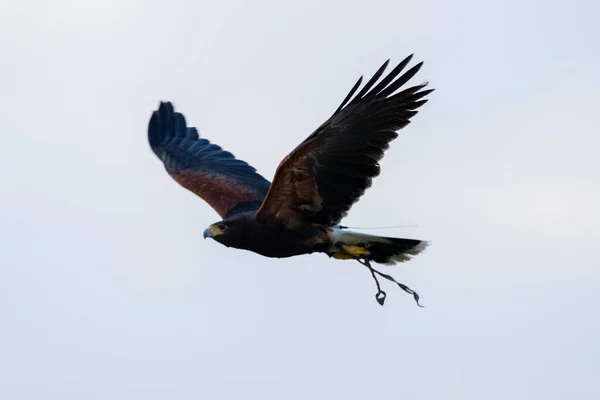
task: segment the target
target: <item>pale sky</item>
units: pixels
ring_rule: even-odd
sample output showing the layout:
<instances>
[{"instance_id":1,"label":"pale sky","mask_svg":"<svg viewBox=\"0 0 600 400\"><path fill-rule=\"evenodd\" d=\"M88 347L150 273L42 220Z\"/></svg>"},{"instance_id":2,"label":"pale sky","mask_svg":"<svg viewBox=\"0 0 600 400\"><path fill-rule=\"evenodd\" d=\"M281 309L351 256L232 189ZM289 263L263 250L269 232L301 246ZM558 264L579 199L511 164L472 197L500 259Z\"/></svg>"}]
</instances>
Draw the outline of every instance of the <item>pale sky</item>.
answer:
<instances>
[{"instance_id":1,"label":"pale sky","mask_svg":"<svg viewBox=\"0 0 600 400\"><path fill-rule=\"evenodd\" d=\"M56 0L52 2L0 0L0 206L0 399L474 399L600 399L600 256L597 250L600 233L600 119L599 3L591 1L364 1L223 1L219 2L115 0ZM201 239L204 228L220 218L208 205L170 179L146 142L147 119L162 100L172 101L201 134L253 165L269 180L280 160L335 110L359 75L370 75L388 58L397 63L410 53L426 63L412 83L428 80L436 92L386 153L380 176L344 222L358 227L415 224L419 227L367 232L432 240L429 251L408 263L383 269L419 292L425 309L417 308L410 297L384 280L388 298L384 308L375 303L375 286L368 271L357 263L315 255L277 261Z\"/></svg>"}]
</instances>

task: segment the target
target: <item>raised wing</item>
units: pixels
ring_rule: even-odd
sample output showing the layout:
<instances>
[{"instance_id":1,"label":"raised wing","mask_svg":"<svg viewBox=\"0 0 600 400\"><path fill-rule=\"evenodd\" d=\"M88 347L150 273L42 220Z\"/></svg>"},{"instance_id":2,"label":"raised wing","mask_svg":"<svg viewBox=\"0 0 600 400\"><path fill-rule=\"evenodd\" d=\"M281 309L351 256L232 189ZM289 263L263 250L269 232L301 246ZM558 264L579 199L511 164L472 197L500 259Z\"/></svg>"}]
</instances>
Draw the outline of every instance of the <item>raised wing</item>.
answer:
<instances>
[{"instance_id":1,"label":"raised wing","mask_svg":"<svg viewBox=\"0 0 600 400\"><path fill-rule=\"evenodd\" d=\"M409 124L410 118L417 114L417 109L428 101L421 99L434 90L424 90L426 83L394 93L417 73L423 63L418 64L400 75L411 59L412 55L405 59L375 86L388 64L387 60L352 100L362 81L361 77L332 116L283 160L278 167L271 187L258 213L259 218L277 220L292 226L295 220L300 219L329 226L337 224L372 183L372 179L381 173L379 163L390 143L398 136L397 131Z\"/></svg>"},{"instance_id":2,"label":"raised wing","mask_svg":"<svg viewBox=\"0 0 600 400\"><path fill-rule=\"evenodd\" d=\"M158 157L163 162L168 173L182 186L196 194L204 200L223 217L228 216L240 211L258 209L268 191L270 183L245 162L237 159L229 152L199 136L196 128L186 126L185 118L181 113L175 112L171 103L162 101L158 110L154 112L150 120L148 130L148 137L151 148Z\"/></svg>"}]
</instances>

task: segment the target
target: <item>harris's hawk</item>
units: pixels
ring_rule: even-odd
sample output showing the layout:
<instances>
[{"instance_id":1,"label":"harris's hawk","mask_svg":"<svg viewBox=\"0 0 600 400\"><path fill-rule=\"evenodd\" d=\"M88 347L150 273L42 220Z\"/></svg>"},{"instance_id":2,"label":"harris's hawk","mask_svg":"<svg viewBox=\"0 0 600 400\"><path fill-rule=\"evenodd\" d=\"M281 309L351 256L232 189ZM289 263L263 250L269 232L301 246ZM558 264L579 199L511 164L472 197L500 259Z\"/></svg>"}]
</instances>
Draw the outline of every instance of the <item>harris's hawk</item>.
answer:
<instances>
[{"instance_id":1,"label":"harris's hawk","mask_svg":"<svg viewBox=\"0 0 600 400\"><path fill-rule=\"evenodd\" d=\"M149 122L148 137L152 150L164 164L167 171L179 184L202 198L221 216L222 220L210 225L204 232L204 238L209 237L226 246L252 251L264 256L281 258L317 252L339 259L356 260L369 268L377 284L378 292L375 298L383 305L385 298L375 274L395 282L403 289L414 296L418 304L418 295L408 287L371 267L371 262L386 264L406 261L423 251L428 243L422 240L374 236L348 230L339 223L380 172L379 162L392 141L398 137L397 131L407 126L419 107L427 103L425 96L434 91L425 89L426 83L399 90L420 70L422 62L402 73L411 60L411 55L398 64L391 72L384 76L389 60L385 62L361 89L362 76L356 83L332 116L319 127L282 160L271 183L259 174L247 163L236 158L229 152L199 136L196 128L188 127L183 115L175 111L171 103L161 102L158 110L154 112Z\"/></svg>"}]
</instances>

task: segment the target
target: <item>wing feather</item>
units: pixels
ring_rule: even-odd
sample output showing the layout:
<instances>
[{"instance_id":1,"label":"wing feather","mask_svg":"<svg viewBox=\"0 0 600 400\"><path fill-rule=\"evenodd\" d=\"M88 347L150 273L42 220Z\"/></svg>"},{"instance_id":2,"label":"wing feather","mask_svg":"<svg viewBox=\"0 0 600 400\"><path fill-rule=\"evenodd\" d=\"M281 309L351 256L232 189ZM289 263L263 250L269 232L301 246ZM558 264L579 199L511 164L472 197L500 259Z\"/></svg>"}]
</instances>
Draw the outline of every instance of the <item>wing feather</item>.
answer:
<instances>
[{"instance_id":1,"label":"wing feather","mask_svg":"<svg viewBox=\"0 0 600 400\"><path fill-rule=\"evenodd\" d=\"M200 138L196 129L192 127L187 127L185 118L181 113L175 112L171 103L161 102L158 110L154 112L150 120L148 130L148 140L153 151L164 164L167 171L175 181L203 199L223 217L231 215L236 212L259 208L271 184L266 179L257 173L255 169L242 160L238 160L229 152L204 138Z\"/></svg>"},{"instance_id":2,"label":"wing feather","mask_svg":"<svg viewBox=\"0 0 600 400\"><path fill-rule=\"evenodd\" d=\"M379 162L392 141L398 136L397 131L405 127L417 113L417 109L428 101L420 100L434 90L424 90L426 84L418 85L396 92L418 72L423 63L419 63L401 75L411 59L412 54L402 61L376 85L388 65L388 59L354 97L363 78L356 83L335 113L282 161L279 165L268 193L258 213L259 218L277 220L287 223L299 219L329 226L338 224L352 206L372 184L372 179L380 174Z\"/></svg>"}]
</instances>

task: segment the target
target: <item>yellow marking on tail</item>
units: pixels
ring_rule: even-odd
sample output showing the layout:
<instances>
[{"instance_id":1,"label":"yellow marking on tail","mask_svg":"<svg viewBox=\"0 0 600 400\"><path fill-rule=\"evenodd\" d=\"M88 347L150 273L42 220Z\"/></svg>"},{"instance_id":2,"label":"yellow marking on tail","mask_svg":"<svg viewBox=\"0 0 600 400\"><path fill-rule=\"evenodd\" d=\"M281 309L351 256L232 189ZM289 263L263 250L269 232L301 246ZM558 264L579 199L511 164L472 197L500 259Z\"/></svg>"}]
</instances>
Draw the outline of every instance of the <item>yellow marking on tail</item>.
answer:
<instances>
[{"instance_id":1,"label":"yellow marking on tail","mask_svg":"<svg viewBox=\"0 0 600 400\"><path fill-rule=\"evenodd\" d=\"M353 257L349 254L343 251L341 251L334 253L332 256L333 258L343 260L351 259L355 258Z\"/></svg>"},{"instance_id":2,"label":"yellow marking on tail","mask_svg":"<svg viewBox=\"0 0 600 400\"><path fill-rule=\"evenodd\" d=\"M363 247L362 246L352 245L342 245L342 249L351 256L354 257L359 257L364 255L368 255L371 253Z\"/></svg>"}]
</instances>

